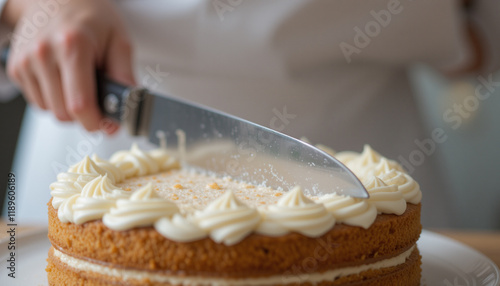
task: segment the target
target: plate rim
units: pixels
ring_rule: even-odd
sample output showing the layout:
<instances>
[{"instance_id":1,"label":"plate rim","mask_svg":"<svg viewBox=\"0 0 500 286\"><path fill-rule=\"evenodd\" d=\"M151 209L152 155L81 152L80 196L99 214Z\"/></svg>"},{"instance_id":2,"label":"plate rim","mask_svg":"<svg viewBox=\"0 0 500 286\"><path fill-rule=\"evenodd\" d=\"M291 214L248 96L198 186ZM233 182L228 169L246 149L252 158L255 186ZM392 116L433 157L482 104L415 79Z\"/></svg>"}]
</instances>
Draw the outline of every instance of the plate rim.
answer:
<instances>
[{"instance_id":1,"label":"plate rim","mask_svg":"<svg viewBox=\"0 0 500 286\"><path fill-rule=\"evenodd\" d=\"M420 237L417 244L421 252L425 252L425 248L421 247L419 243L423 237L424 240L437 240L442 243L446 243L451 248L472 253L477 256L478 259L486 263L493 268L493 272L496 276L496 286L500 286L500 271L499 266L488 257L479 251L461 242L454 239L438 233L431 231L423 229ZM462 268L448 258L436 255L438 257L451 265L456 268L463 270ZM420 254L424 257L423 253Z\"/></svg>"}]
</instances>

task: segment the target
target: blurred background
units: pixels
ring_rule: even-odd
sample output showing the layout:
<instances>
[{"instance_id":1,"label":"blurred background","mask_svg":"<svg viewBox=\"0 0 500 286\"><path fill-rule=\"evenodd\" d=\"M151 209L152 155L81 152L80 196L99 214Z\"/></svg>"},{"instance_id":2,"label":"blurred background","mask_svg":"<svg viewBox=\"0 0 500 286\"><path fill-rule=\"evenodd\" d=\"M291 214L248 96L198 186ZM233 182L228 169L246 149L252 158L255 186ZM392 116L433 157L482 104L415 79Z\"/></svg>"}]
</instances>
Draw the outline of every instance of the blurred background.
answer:
<instances>
[{"instance_id":1,"label":"blurred background","mask_svg":"<svg viewBox=\"0 0 500 286\"><path fill-rule=\"evenodd\" d=\"M449 137L444 143L437 145L436 155L442 175L446 177L447 184L450 189L447 193L452 195L450 199L454 208L453 227L472 229L500 229L500 123L500 89L493 90L491 96L483 100L478 100L477 108L473 108L476 87L484 83L473 77L456 80L447 79L437 72L425 66L416 66L411 73L421 113L428 135L434 128L443 128ZM454 105L464 105L465 116L461 117L462 122L458 128L454 128L455 120L451 123L445 121L443 117L447 110L453 110ZM500 75L497 71L492 77L498 79Z\"/></svg>"},{"instance_id":2,"label":"blurred background","mask_svg":"<svg viewBox=\"0 0 500 286\"><path fill-rule=\"evenodd\" d=\"M411 71L411 76L420 112L426 128L426 132L431 138L431 132L436 128L442 128L448 137L444 143L436 145L436 151L432 154L436 159L449 189L445 192L451 195L449 199L452 203L454 215L454 219L449 227L468 229L500 229L500 150L500 89L495 90L490 97L479 102L477 108L470 108L470 112L466 109L468 116L461 117L463 121L458 128L454 128L455 121L447 122L442 118L447 110L453 110L454 104L462 104L467 101L469 96L475 96L475 88L482 83L473 77L456 80L451 80L430 68L422 65L414 67ZM19 96L0 104L0 124L2 132L0 143L0 186L7 186L7 175L11 168L16 146L17 139L22 122L23 113L26 106L23 97ZM0 189L0 207L4 205L5 187ZM424 195L433 190L423 190ZM47 185L40 188L46 189Z\"/></svg>"}]
</instances>

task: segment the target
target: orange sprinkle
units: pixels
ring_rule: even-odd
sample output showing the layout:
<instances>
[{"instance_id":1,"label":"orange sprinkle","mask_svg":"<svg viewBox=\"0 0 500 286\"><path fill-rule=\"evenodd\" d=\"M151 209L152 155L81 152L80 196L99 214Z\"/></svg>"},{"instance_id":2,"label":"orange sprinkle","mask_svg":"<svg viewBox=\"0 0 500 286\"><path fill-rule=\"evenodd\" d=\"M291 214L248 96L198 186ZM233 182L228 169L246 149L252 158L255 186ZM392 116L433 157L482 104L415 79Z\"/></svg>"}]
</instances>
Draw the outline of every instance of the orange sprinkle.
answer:
<instances>
[{"instance_id":1,"label":"orange sprinkle","mask_svg":"<svg viewBox=\"0 0 500 286\"><path fill-rule=\"evenodd\" d=\"M254 188L254 186L252 185L247 185L246 187L247 189Z\"/></svg>"},{"instance_id":2,"label":"orange sprinkle","mask_svg":"<svg viewBox=\"0 0 500 286\"><path fill-rule=\"evenodd\" d=\"M183 189L183 186L180 184L175 184L173 187L176 189Z\"/></svg>"},{"instance_id":3,"label":"orange sprinkle","mask_svg":"<svg viewBox=\"0 0 500 286\"><path fill-rule=\"evenodd\" d=\"M139 187L143 185L139 183L139 184L136 185L139 186Z\"/></svg>"},{"instance_id":4,"label":"orange sprinkle","mask_svg":"<svg viewBox=\"0 0 500 286\"><path fill-rule=\"evenodd\" d=\"M210 187L208 188L219 190L222 188L215 182L207 186Z\"/></svg>"},{"instance_id":5,"label":"orange sprinkle","mask_svg":"<svg viewBox=\"0 0 500 286\"><path fill-rule=\"evenodd\" d=\"M153 176L152 179L155 180L158 178L155 176Z\"/></svg>"},{"instance_id":6,"label":"orange sprinkle","mask_svg":"<svg viewBox=\"0 0 500 286\"><path fill-rule=\"evenodd\" d=\"M248 198L250 197L245 197L246 200L250 199Z\"/></svg>"},{"instance_id":7,"label":"orange sprinkle","mask_svg":"<svg viewBox=\"0 0 500 286\"><path fill-rule=\"evenodd\" d=\"M159 191L159 188L155 188L156 191Z\"/></svg>"},{"instance_id":8,"label":"orange sprinkle","mask_svg":"<svg viewBox=\"0 0 500 286\"><path fill-rule=\"evenodd\" d=\"M161 183L161 180L158 180L155 182L160 183Z\"/></svg>"},{"instance_id":9,"label":"orange sprinkle","mask_svg":"<svg viewBox=\"0 0 500 286\"><path fill-rule=\"evenodd\" d=\"M282 196L282 193L276 193L275 196L280 197L278 196Z\"/></svg>"},{"instance_id":10,"label":"orange sprinkle","mask_svg":"<svg viewBox=\"0 0 500 286\"><path fill-rule=\"evenodd\" d=\"M261 200L260 204L266 204L266 202L262 201Z\"/></svg>"},{"instance_id":11,"label":"orange sprinkle","mask_svg":"<svg viewBox=\"0 0 500 286\"><path fill-rule=\"evenodd\" d=\"M127 188L129 187L125 188L126 191L130 191L131 189L132 188Z\"/></svg>"},{"instance_id":12,"label":"orange sprinkle","mask_svg":"<svg viewBox=\"0 0 500 286\"><path fill-rule=\"evenodd\" d=\"M195 199L199 198L196 196L191 197L194 199Z\"/></svg>"},{"instance_id":13,"label":"orange sprinkle","mask_svg":"<svg viewBox=\"0 0 500 286\"><path fill-rule=\"evenodd\" d=\"M172 200L178 200L180 198L178 197L173 197Z\"/></svg>"},{"instance_id":14,"label":"orange sprinkle","mask_svg":"<svg viewBox=\"0 0 500 286\"><path fill-rule=\"evenodd\" d=\"M191 189L189 189L188 192L193 192L193 190Z\"/></svg>"},{"instance_id":15,"label":"orange sprinkle","mask_svg":"<svg viewBox=\"0 0 500 286\"><path fill-rule=\"evenodd\" d=\"M262 195L258 194L256 194L256 197L264 197Z\"/></svg>"}]
</instances>

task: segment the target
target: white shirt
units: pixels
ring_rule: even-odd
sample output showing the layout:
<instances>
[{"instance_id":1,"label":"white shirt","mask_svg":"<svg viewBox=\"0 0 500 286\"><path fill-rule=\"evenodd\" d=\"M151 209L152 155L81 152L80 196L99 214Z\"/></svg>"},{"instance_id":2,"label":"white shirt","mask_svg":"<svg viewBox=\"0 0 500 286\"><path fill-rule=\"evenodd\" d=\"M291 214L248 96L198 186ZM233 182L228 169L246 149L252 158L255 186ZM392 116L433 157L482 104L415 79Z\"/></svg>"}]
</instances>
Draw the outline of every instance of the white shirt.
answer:
<instances>
[{"instance_id":1,"label":"white shirt","mask_svg":"<svg viewBox=\"0 0 500 286\"><path fill-rule=\"evenodd\" d=\"M460 67L470 59L459 1L334 1L296 0L257 1L215 0L141 1L124 0L116 2L124 18L135 46L136 71L138 82L154 90L207 105L297 137L305 136L314 143L321 143L339 150L360 150L365 142L389 158L407 157L416 147L413 141L424 136L406 72L408 66L416 62L425 62L440 68ZM50 197L48 186L60 172L86 155L94 152L107 158L113 151L130 148L131 140L124 132L110 139L98 134L89 135L78 125L57 123L51 114L28 109L16 154L14 169L18 179L19 219L46 221L46 202ZM418 166L412 174L420 183L424 194L423 209L424 226L448 226L452 213L438 171L432 163L433 157L428 157L422 166Z\"/></svg>"}]
</instances>

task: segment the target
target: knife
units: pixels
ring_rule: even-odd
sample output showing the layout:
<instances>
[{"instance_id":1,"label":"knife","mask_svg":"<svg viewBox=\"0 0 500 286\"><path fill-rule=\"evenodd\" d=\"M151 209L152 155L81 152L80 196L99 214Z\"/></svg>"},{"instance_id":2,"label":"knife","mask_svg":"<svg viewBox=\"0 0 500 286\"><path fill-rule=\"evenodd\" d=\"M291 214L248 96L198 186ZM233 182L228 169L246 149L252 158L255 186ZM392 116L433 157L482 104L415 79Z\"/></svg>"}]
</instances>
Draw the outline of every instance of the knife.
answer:
<instances>
[{"instance_id":1,"label":"knife","mask_svg":"<svg viewBox=\"0 0 500 286\"><path fill-rule=\"evenodd\" d=\"M214 109L167 95L155 94L144 88L125 86L110 79L102 73L97 72L97 93L99 106L104 114L124 125L130 134L136 136L146 136L152 144L160 145L158 134L162 134L168 143L168 149L175 153L180 143L185 151L182 157L183 164L196 170L204 170L217 176L229 176L235 179L258 185L265 184L266 186L287 191L295 186L300 186L308 196L317 196L333 193L361 198L369 198L368 193L357 177L349 169L336 159L323 151L307 143L271 129ZM5 67L8 56L8 49L4 49L1 54L2 63ZM183 133L182 140L178 140L179 129Z\"/></svg>"}]
</instances>

